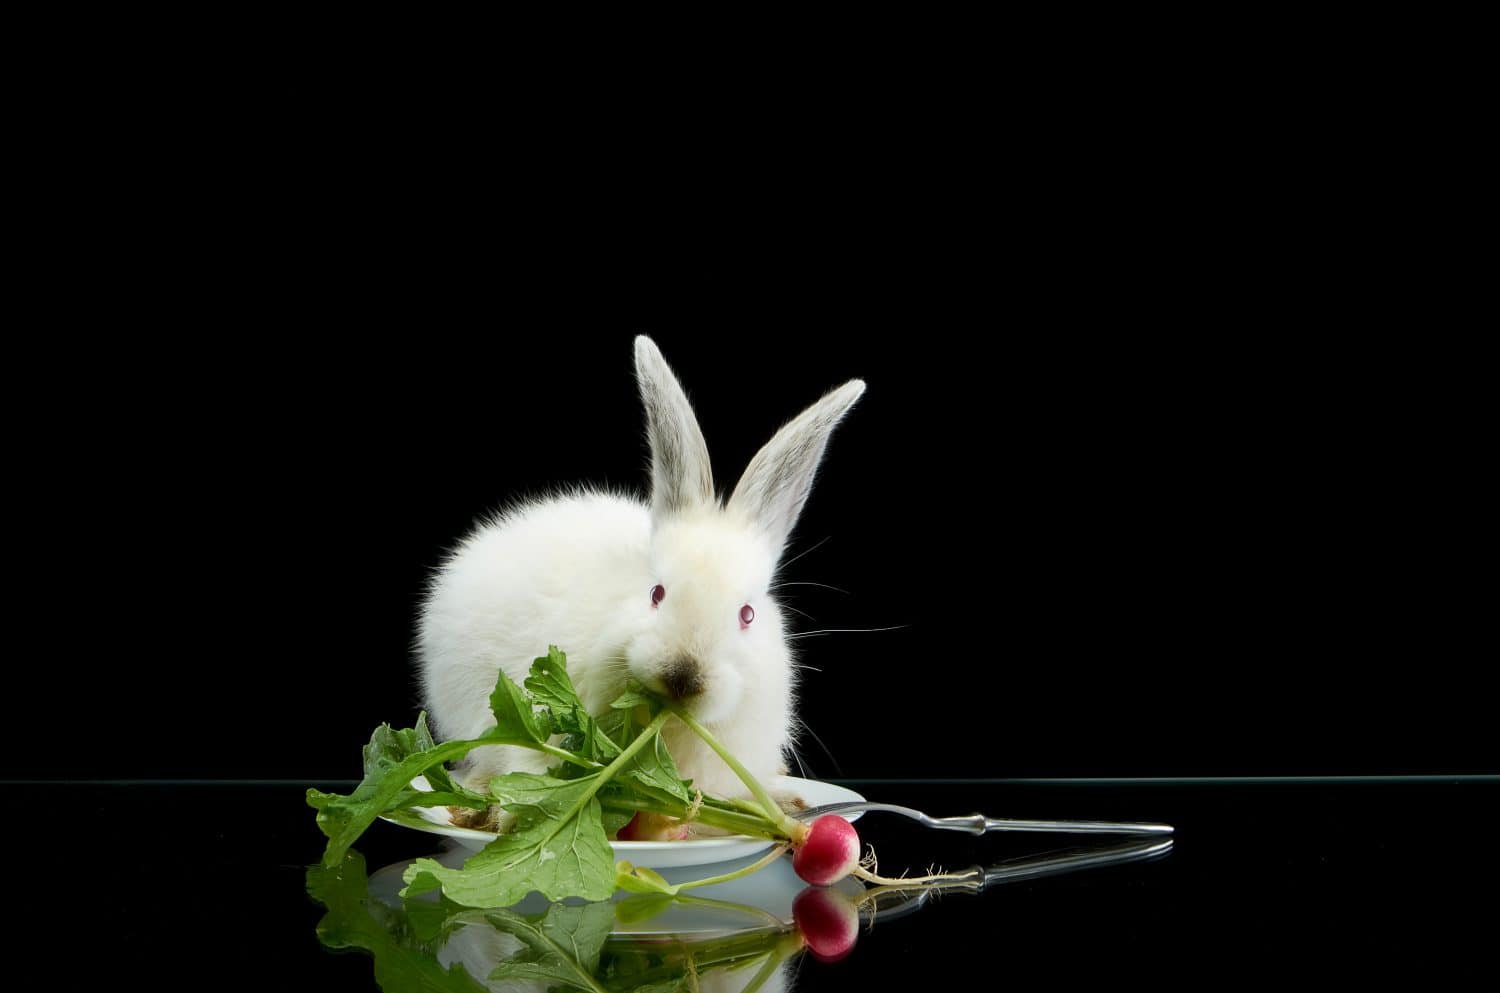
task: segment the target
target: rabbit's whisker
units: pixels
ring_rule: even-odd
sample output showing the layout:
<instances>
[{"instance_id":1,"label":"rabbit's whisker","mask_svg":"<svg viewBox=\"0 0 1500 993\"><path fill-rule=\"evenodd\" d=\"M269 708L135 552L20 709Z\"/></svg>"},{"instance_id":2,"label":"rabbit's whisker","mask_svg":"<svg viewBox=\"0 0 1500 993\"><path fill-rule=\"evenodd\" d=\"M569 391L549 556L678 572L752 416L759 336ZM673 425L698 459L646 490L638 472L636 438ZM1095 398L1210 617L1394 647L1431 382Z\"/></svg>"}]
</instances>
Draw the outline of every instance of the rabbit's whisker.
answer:
<instances>
[{"instance_id":1,"label":"rabbit's whisker","mask_svg":"<svg viewBox=\"0 0 1500 993\"><path fill-rule=\"evenodd\" d=\"M795 633L788 636L788 640L792 640L823 635L847 633L870 633L892 631L907 628L911 625L895 625L893 626L858 629L851 628L847 629L825 629Z\"/></svg>"},{"instance_id":2,"label":"rabbit's whisker","mask_svg":"<svg viewBox=\"0 0 1500 993\"><path fill-rule=\"evenodd\" d=\"M816 550L829 541L832 535L825 537L809 548L790 559L780 564L780 568L784 569L788 566Z\"/></svg>"},{"instance_id":3,"label":"rabbit's whisker","mask_svg":"<svg viewBox=\"0 0 1500 993\"><path fill-rule=\"evenodd\" d=\"M805 764L796 745L788 741L787 750L795 762L798 769L798 773L801 778L808 778Z\"/></svg>"},{"instance_id":4,"label":"rabbit's whisker","mask_svg":"<svg viewBox=\"0 0 1500 993\"><path fill-rule=\"evenodd\" d=\"M794 716L793 720L796 726L811 736L831 762L836 774L842 775L843 771L838 761L824 742L804 719Z\"/></svg>"},{"instance_id":5,"label":"rabbit's whisker","mask_svg":"<svg viewBox=\"0 0 1500 993\"><path fill-rule=\"evenodd\" d=\"M807 581L785 581L773 585L770 589L775 590L789 586L809 586L818 587L849 595L853 595L849 591L829 584Z\"/></svg>"}]
</instances>

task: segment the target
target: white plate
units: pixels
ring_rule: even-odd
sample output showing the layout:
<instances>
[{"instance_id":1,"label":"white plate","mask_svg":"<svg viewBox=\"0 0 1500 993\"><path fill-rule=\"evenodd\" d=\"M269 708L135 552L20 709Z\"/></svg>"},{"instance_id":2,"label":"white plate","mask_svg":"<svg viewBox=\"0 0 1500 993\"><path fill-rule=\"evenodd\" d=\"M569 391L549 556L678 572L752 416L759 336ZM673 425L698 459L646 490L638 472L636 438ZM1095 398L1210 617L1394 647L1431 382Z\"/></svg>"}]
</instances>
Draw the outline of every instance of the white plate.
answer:
<instances>
[{"instance_id":1,"label":"white plate","mask_svg":"<svg viewBox=\"0 0 1500 993\"><path fill-rule=\"evenodd\" d=\"M770 840L738 835L681 841L611 841L616 859L627 859L634 864L658 869L679 866L698 866L733 860L765 851L774 845ZM450 838L466 849L477 850L497 838L496 833L454 826L450 821L446 808L414 808L415 817L403 818L381 817L391 823ZM865 797L843 786L795 777L777 777L768 785L775 791L787 791L799 796L810 806L849 801L862 801ZM415 789L427 791L431 788L425 777L418 777L411 783ZM848 815L849 821L858 820L860 813Z\"/></svg>"}]
</instances>

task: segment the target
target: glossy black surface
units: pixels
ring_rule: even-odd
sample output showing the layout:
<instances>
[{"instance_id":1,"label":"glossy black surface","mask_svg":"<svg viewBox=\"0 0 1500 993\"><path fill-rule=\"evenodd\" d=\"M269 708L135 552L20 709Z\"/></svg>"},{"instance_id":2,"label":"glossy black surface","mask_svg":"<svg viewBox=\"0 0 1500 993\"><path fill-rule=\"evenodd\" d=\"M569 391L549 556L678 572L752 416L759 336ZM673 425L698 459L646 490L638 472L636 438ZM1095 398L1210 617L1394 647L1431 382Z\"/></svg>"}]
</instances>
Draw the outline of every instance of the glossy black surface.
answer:
<instances>
[{"instance_id":1,"label":"glossy black surface","mask_svg":"<svg viewBox=\"0 0 1500 993\"><path fill-rule=\"evenodd\" d=\"M1168 821L1177 827L1174 849L1161 859L996 886L979 895L947 894L911 914L876 921L845 960L830 965L805 956L789 967L795 989L979 988L1016 982L1149 981L1172 986L1215 986L1252 976L1268 982L1422 979L1458 988L1496 988L1495 895L1500 875L1493 828L1500 780L1125 783L865 782L851 784L868 796L946 815L981 811L995 816ZM324 911L306 892L306 870L319 857L322 841L298 784L94 784L8 784L3 792L13 917L11 953L43 965L59 988L139 977L153 989L376 989L368 955L325 951L315 932ZM1109 840L1018 835L977 837L918 829L889 816L870 815L860 825L862 837L880 850L882 870L988 863ZM371 870L435 850L435 839L378 823L358 845Z\"/></svg>"}]
</instances>

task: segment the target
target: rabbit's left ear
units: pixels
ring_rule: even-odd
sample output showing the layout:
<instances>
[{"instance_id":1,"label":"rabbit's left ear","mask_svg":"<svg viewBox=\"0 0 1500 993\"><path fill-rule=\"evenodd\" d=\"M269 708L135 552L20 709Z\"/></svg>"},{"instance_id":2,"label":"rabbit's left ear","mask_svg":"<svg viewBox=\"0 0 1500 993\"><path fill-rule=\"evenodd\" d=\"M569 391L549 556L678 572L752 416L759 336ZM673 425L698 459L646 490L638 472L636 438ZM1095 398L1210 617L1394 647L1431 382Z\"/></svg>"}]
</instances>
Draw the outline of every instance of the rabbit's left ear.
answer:
<instances>
[{"instance_id":1,"label":"rabbit's left ear","mask_svg":"<svg viewBox=\"0 0 1500 993\"><path fill-rule=\"evenodd\" d=\"M828 394L782 428L752 459L728 503L728 509L743 512L761 526L779 547L784 545L808 497L815 474L833 429L864 392L865 382L852 380Z\"/></svg>"},{"instance_id":2,"label":"rabbit's left ear","mask_svg":"<svg viewBox=\"0 0 1500 993\"><path fill-rule=\"evenodd\" d=\"M648 439L651 455L651 514L654 522L676 512L714 502L714 493L710 462L705 440L685 393L654 343L643 334L635 339L635 363L638 382L646 414Z\"/></svg>"}]
</instances>

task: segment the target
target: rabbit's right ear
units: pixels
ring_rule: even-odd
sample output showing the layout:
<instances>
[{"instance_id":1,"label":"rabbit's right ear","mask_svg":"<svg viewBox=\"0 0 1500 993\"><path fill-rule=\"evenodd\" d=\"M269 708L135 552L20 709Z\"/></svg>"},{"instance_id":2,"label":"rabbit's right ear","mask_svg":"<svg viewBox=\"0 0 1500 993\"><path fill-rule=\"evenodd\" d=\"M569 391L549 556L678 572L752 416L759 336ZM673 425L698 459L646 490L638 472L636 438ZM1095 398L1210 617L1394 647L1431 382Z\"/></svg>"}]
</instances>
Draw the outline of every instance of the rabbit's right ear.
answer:
<instances>
[{"instance_id":1,"label":"rabbit's right ear","mask_svg":"<svg viewBox=\"0 0 1500 993\"><path fill-rule=\"evenodd\" d=\"M761 527L779 547L784 545L808 497L814 476L833 429L865 391L865 382L852 380L826 395L782 428L754 457L728 501L728 509L743 512Z\"/></svg>"},{"instance_id":2,"label":"rabbit's right ear","mask_svg":"<svg viewBox=\"0 0 1500 993\"><path fill-rule=\"evenodd\" d=\"M699 425L681 386L652 340L643 335L635 338L635 363L638 382L646 414L648 438L651 456L651 514L654 522L672 513L713 502L714 492L708 451Z\"/></svg>"}]
</instances>

